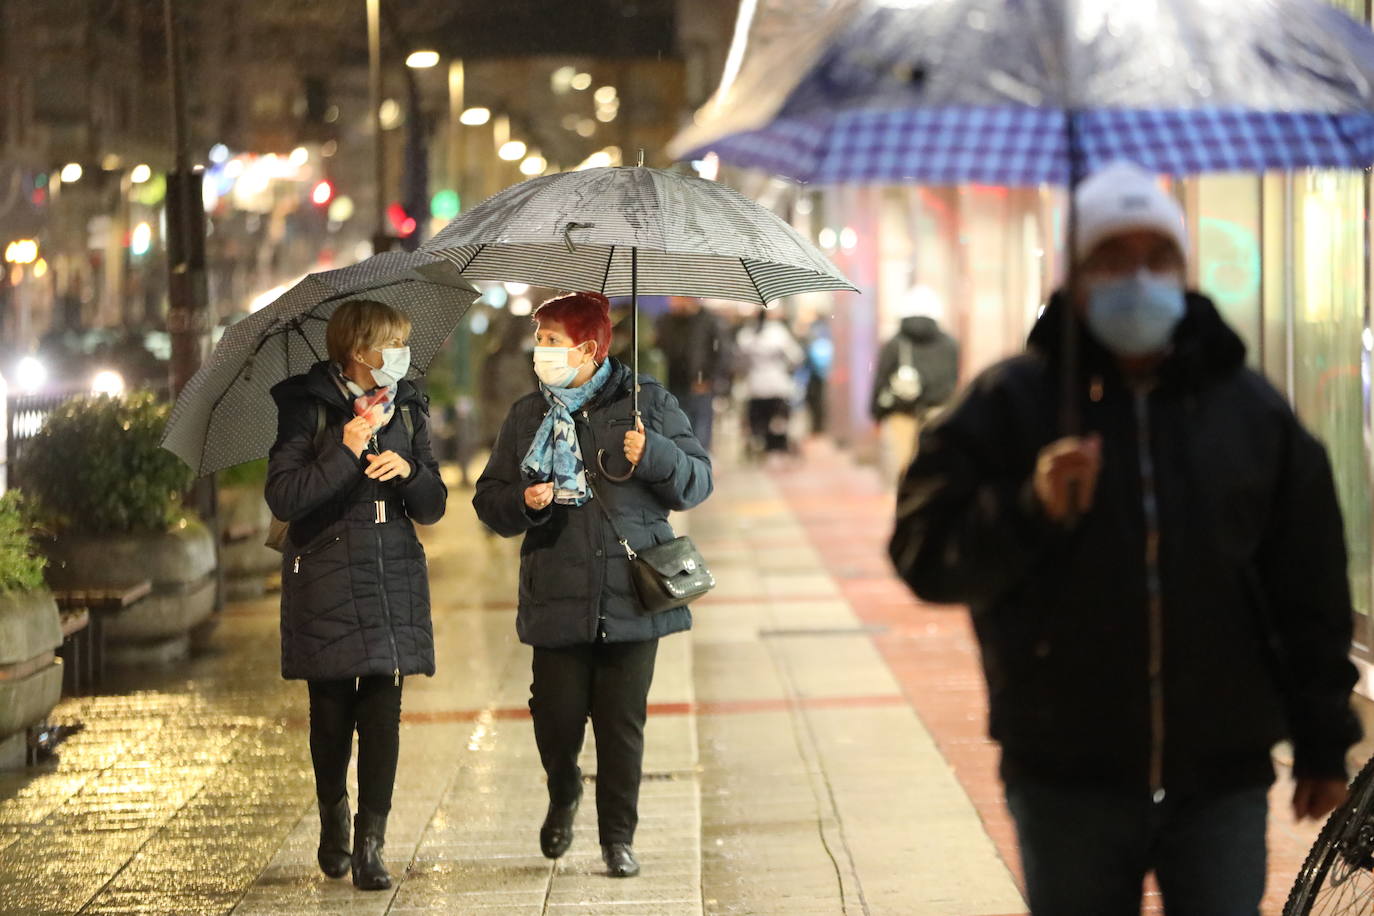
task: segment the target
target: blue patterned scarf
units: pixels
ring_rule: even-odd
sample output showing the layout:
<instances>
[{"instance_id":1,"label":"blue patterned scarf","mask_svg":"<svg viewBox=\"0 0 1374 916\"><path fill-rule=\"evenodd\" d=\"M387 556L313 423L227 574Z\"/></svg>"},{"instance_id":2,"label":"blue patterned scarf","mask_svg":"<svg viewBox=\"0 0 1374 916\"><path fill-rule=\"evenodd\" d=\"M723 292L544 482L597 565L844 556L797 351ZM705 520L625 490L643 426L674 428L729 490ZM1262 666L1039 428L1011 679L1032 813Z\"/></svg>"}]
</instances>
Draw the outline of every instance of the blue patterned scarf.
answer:
<instances>
[{"instance_id":1,"label":"blue patterned scarf","mask_svg":"<svg viewBox=\"0 0 1374 916\"><path fill-rule=\"evenodd\" d=\"M610 360L605 360L585 385L575 388L553 388L541 384L540 389L550 406L521 465L522 474L529 483L554 482L554 503L579 507L588 501L589 495L584 463L572 413L582 408L605 385L611 374Z\"/></svg>"}]
</instances>

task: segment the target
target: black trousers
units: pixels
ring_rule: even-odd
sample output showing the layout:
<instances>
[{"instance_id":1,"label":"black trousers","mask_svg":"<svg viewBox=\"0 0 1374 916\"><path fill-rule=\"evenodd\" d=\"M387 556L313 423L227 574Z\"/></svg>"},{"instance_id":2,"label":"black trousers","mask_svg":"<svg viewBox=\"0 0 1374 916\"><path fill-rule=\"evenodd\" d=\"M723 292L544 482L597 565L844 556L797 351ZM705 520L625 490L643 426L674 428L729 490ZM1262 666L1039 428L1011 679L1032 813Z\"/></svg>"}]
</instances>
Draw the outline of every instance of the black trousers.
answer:
<instances>
[{"instance_id":1,"label":"black trousers","mask_svg":"<svg viewBox=\"0 0 1374 916\"><path fill-rule=\"evenodd\" d=\"M790 421L791 409L787 401L781 398L749 399L747 407L747 415L752 438L766 452L788 452L788 425Z\"/></svg>"},{"instance_id":2,"label":"black trousers","mask_svg":"<svg viewBox=\"0 0 1374 916\"><path fill-rule=\"evenodd\" d=\"M581 772L577 764L589 715L593 724L597 754L596 800L601 844L632 843L638 821L637 809L642 769L647 700L656 658L657 640L629 643L596 643L556 649L534 648L530 705L538 748L547 777L551 802L569 804L580 791Z\"/></svg>"},{"instance_id":3,"label":"black trousers","mask_svg":"<svg viewBox=\"0 0 1374 916\"><path fill-rule=\"evenodd\" d=\"M402 687L396 685L392 676L370 676L356 679L308 681L310 708L310 748L315 775L317 796L323 804L332 804L347 792L347 776L355 728L358 736L358 806L378 815L389 814L397 767Z\"/></svg>"}]
</instances>

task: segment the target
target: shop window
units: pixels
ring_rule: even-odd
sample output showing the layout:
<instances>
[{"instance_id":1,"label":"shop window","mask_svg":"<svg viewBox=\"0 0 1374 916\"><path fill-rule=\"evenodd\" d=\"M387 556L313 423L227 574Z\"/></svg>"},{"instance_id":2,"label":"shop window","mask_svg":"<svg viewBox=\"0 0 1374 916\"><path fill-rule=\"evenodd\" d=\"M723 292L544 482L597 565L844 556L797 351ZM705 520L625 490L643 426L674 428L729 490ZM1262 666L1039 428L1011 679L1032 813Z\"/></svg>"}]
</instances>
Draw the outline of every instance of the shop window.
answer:
<instances>
[{"instance_id":1,"label":"shop window","mask_svg":"<svg viewBox=\"0 0 1374 916\"><path fill-rule=\"evenodd\" d=\"M1365 398L1362 372L1365 299L1364 255L1365 235L1364 211L1365 177L1358 173L1311 171L1294 177L1293 210L1295 289L1294 314L1294 391L1296 407L1305 424L1326 443L1331 457L1346 527L1352 589L1356 611L1369 615L1371 593L1371 512L1368 459L1365 441Z\"/></svg>"},{"instance_id":2,"label":"shop window","mask_svg":"<svg viewBox=\"0 0 1374 916\"><path fill-rule=\"evenodd\" d=\"M1248 361L1253 366L1259 366L1262 358L1261 303L1261 206L1259 180L1249 175L1214 175L1197 179L1196 274L1198 288L1212 299L1220 313L1246 344Z\"/></svg>"}]
</instances>

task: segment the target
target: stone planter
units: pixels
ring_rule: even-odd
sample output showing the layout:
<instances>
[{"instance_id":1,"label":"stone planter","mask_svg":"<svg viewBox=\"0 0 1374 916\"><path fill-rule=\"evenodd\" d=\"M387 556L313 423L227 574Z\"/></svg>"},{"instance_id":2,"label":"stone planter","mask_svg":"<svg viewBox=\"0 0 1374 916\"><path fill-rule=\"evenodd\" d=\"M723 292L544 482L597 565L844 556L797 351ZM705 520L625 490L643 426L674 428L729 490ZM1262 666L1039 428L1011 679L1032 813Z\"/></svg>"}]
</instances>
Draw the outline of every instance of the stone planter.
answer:
<instances>
[{"instance_id":1,"label":"stone planter","mask_svg":"<svg viewBox=\"0 0 1374 916\"><path fill-rule=\"evenodd\" d=\"M47 591L0 593L0 769L23 765L28 727L44 720L60 699L62 686L62 667L53 654L63 641L58 608Z\"/></svg>"},{"instance_id":2,"label":"stone planter","mask_svg":"<svg viewBox=\"0 0 1374 916\"><path fill-rule=\"evenodd\" d=\"M216 585L216 548L214 536L202 522L189 515L165 532L112 534L98 536L63 534L45 547L50 561L46 576L53 588L126 588L145 580L152 582L152 594L123 611L104 618L108 664L123 665L169 662L184 657L189 652L191 631L208 620L214 609Z\"/></svg>"},{"instance_id":3,"label":"stone planter","mask_svg":"<svg viewBox=\"0 0 1374 916\"><path fill-rule=\"evenodd\" d=\"M263 545L273 516L264 499L261 486L222 487L219 492L219 507L223 537L221 545L220 562L224 577L226 599L231 600L246 600L260 597L266 593L268 577L280 571L281 554Z\"/></svg>"}]
</instances>

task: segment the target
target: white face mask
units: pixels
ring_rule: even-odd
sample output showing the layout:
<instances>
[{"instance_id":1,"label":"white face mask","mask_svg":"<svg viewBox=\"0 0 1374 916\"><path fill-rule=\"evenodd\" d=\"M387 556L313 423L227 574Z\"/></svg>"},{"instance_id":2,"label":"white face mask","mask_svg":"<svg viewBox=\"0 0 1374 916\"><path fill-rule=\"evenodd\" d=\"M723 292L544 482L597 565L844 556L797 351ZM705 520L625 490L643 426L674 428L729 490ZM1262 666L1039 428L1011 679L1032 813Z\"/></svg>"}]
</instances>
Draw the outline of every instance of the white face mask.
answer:
<instances>
[{"instance_id":1,"label":"white face mask","mask_svg":"<svg viewBox=\"0 0 1374 916\"><path fill-rule=\"evenodd\" d=\"M381 350L382 356L382 365L374 368L363 360L363 364L372 370L373 379L379 387L390 387L396 385L409 372L411 357L410 348L407 346L395 348L385 348Z\"/></svg>"},{"instance_id":2,"label":"white face mask","mask_svg":"<svg viewBox=\"0 0 1374 916\"><path fill-rule=\"evenodd\" d=\"M573 382L581 367L569 365L569 356L575 348L535 346L533 353L534 371L543 384L552 388L566 388Z\"/></svg>"}]
</instances>

